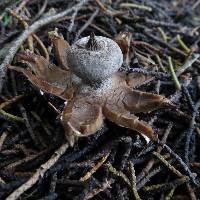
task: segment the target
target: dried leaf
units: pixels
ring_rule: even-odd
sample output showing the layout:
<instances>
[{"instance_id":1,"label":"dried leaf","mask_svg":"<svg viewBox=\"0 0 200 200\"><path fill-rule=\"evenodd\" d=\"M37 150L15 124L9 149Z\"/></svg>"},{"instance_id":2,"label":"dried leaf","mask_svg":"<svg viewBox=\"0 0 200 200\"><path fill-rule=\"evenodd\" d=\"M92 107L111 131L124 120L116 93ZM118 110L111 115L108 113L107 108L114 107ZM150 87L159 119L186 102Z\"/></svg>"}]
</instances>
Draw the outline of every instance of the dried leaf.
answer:
<instances>
[{"instance_id":1,"label":"dried leaf","mask_svg":"<svg viewBox=\"0 0 200 200\"><path fill-rule=\"evenodd\" d=\"M148 54L145 56L141 54L140 53L135 51L135 55L139 64L139 65L143 66L143 68L149 69L153 69L156 67L156 63L153 61L154 60L150 58L152 57Z\"/></svg>"}]
</instances>

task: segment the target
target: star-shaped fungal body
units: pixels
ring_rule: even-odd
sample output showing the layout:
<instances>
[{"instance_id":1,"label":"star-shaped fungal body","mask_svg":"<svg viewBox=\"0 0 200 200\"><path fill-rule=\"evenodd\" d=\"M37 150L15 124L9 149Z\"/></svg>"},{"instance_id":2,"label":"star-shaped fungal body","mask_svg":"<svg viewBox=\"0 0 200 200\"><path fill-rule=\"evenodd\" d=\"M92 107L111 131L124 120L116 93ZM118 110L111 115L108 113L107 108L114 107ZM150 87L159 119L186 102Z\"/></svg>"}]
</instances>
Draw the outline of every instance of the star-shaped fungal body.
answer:
<instances>
[{"instance_id":1,"label":"star-shaped fungal body","mask_svg":"<svg viewBox=\"0 0 200 200\"><path fill-rule=\"evenodd\" d=\"M27 51L19 56L24 62L27 62L29 67L25 68L9 67L15 70L21 72L36 86L45 92L53 94L67 101L62 114L62 120L65 130L65 134L72 147L77 138L87 136L96 133L103 125L104 118L106 118L120 126L132 129L148 137L153 140L157 140L157 136L149 124L141 120L134 114L141 113L147 113L157 109L172 106L171 102L166 98L160 95L135 90L134 88L153 78L135 73L128 73L119 71L123 61L123 55L120 44L111 39L100 36L95 36L93 34L89 37L84 37L77 41L71 46L61 37L57 35L51 36L52 42L54 46L56 59L59 66L50 63L43 57Z\"/></svg>"}]
</instances>

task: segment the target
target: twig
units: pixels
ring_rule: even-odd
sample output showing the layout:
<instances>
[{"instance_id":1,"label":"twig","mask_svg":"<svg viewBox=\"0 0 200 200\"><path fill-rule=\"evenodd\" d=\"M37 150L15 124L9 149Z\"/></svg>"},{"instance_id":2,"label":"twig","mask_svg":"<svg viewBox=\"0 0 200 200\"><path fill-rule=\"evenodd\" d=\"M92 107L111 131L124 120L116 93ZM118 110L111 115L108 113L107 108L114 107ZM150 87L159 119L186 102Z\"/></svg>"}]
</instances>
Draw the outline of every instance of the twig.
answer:
<instances>
[{"instance_id":1,"label":"twig","mask_svg":"<svg viewBox=\"0 0 200 200\"><path fill-rule=\"evenodd\" d=\"M38 36L36 34L32 34L33 37L41 48L43 55L46 59L48 62L49 60L49 54L45 46Z\"/></svg>"},{"instance_id":2,"label":"twig","mask_svg":"<svg viewBox=\"0 0 200 200\"><path fill-rule=\"evenodd\" d=\"M78 10L77 8L74 12L70 21L70 24L68 30L71 34L74 24L74 22L78 12Z\"/></svg>"},{"instance_id":3,"label":"twig","mask_svg":"<svg viewBox=\"0 0 200 200\"><path fill-rule=\"evenodd\" d=\"M184 50L185 50L186 53L190 53L191 49L188 48L181 38L179 34L178 34L176 38L178 43L182 48Z\"/></svg>"},{"instance_id":4,"label":"twig","mask_svg":"<svg viewBox=\"0 0 200 200\"><path fill-rule=\"evenodd\" d=\"M104 13L112 17L119 15L121 15L125 13L123 12L114 10L114 9L111 10L106 8L106 6L99 0L95 0L97 4L101 9Z\"/></svg>"},{"instance_id":5,"label":"twig","mask_svg":"<svg viewBox=\"0 0 200 200\"><path fill-rule=\"evenodd\" d=\"M136 185L136 179L134 166L132 162L130 160L129 162L128 165L129 163L130 175L131 173L130 181L133 193L136 200L141 200L141 199L138 193Z\"/></svg>"},{"instance_id":6,"label":"twig","mask_svg":"<svg viewBox=\"0 0 200 200\"><path fill-rule=\"evenodd\" d=\"M200 3L200 0L197 0L192 7L193 10L197 8Z\"/></svg>"},{"instance_id":7,"label":"twig","mask_svg":"<svg viewBox=\"0 0 200 200\"><path fill-rule=\"evenodd\" d=\"M130 187L131 187L131 185L130 181L126 175L122 172L121 171L117 171L116 168L114 168L109 162L107 165L110 172L111 172L116 176L121 177L124 182Z\"/></svg>"},{"instance_id":8,"label":"twig","mask_svg":"<svg viewBox=\"0 0 200 200\"><path fill-rule=\"evenodd\" d=\"M196 130L199 137L200 137L200 128L197 127Z\"/></svg>"},{"instance_id":9,"label":"twig","mask_svg":"<svg viewBox=\"0 0 200 200\"><path fill-rule=\"evenodd\" d=\"M159 31L164 41L167 42L168 37L167 36L161 27L158 27L158 31Z\"/></svg>"},{"instance_id":10,"label":"twig","mask_svg":"<svg viewBox=\"0 0 200 200\"><path fill-rule=\"evenodd\" d=\"M9 9L7 9L11 15L17 19L24 27L25 30L28 29L29 26L27 22L19 15L13 11ZM30 51L32 51L33 53L34 49L33 44L33 40L32 35L29 35L28 38L28 44Z\"/></svg>"},{"instance_id":11,"label":"twig","mask_svg":"<svg viewBox=\"0 0 200 200\"><path fill-rule=\"evenodd\" d=\"M15 10L16 13L18 14L21 9L22 11L22 8L26 6L26 4L30 1L28 0L23 0L20 4Z\"/></svg>"},{"instance_id":12,"label":"twig","mask_svg":"<svg viewBox=\"0 0 200 200\"><path fill-rule=\"evenodd\" d=\"M182 56L186 57L188 55L186 53L177 48L172 46L168 43L151 34L149 32L145 32L145 34L162 45L167 47L169 49L175 52L176 53L181 55Z\"/></svg>"},{"instance_id":13,"label":"twig","mask_svg":"<svg viewBox=\"0 0 200 200\"><path fill-rule=\"evenodd\" d=\"M39 123L40 123L43 128L47 134L47 135L51 136L52 135L49 129L49 125L45 123L44 124L41 118L36 112L32 111L31 112L31 113L33 116L38 122Z\"/></svg>"},{"instance_id":14,"label":"twig","mask_svg":"<svg viewBox=\"0 0 200 200\"><path fill-rule=\"evenodd\" d=\"M147 70L143 68L131 68L130 67L129 72L134 73L139 73L149 76L154 76L159 79L165 79L170 77L170 74L168 73L159 72L151 70L152 71L148 70Z\"/></svg>"},{"instance_id":15,"label":"twig","mask_svg":"<svg viewBox=\"0 0 200 200\"><path fill-rule=\"evenodd\" d=\"M97 25L97 24L92 23L88 26L90 26L97 30L106 36L111 38L113 36L107 32L103 29L98 26ZM85 22L86 22L86 20L82 20Z\"/></svg>"},{"instance_id":16,"label":"twig","mask_svg":"<svg viewBox=\"0 0 200 200\"><path fill-rule=\"evenodd\" d=\"M163 72L166 72L166 70L162 63L162 62L159 55L157 54L156 53L156 58L158 62L159 67L161 68Z\"/></svg>"},{"instance_id":17,"label":"twig","mask_svg":"<svg viewBox=\"0 0 200 200\"><path fill-rule=\"evenodd\" d=\"M165 159L160 153L154 152L153 153L158 159L164 163L166 167L167 167L179 177L183 177L183 174L182 174L176 169L167 161Z\"/></svg>"},{"instance_id":18,"label":"twig","mask_svg":"<svg viewBox=\"0 0 200 200\"><path fill-rule=\"evenodd\" d=\"M195 167L199 167L200 169L200 163L198 162L195 162L191 163L191 166Z\"/></svg>"},{"instance_id":19,"label":"twig","mask_svg":"<svg viewBox=\"0 0 200 200\"><path fill-rule=\"evenodd\" d=\"M9 133L8 131L4 131L0 137L0 152L1 152L3 144L5 140Z\"/></svg>"},{"instance_id":20,"label":"twig","mask_svg":"<svg viewBox=\"0 0 200 200\"><path fill-rule=\"evenodd\" d=\"M198 185L198 181L197 183L196 178L195 176L188 167L183 161L180 156L179 156L167 145L165 144L163 145L168 152L178 161L184 170L188 175L190 179L191 179L194 184Z\"/></svg>"},{"instance_id":21,"label":"twig","mask_svg":"<svg viewBox=\"0 0 200 200\"><path fill-rule=\"evenodd\" d=\"M10 106L17 101L24 97L24 95L17 95L19 96L15 96L10 99L9 99L4 102L0 104L0 109L5 109Z\"/></svg>"},{"instance_id":22,"label":"twig","mask_svg":"<svg viewBox=\"0 0 200 200\"><path fill-rule=\"evenodd\" d=\"M160 26L169 28L169 27L173 28L177 28L175 29L179 28L179 25L178 24L170 23L164 21L160 21L152 19L149 19L149 17L141 17L137 16L132 12L131 11L132 17L123 16L123 18L129 21L133 22L137 22L144 23L148 25L159 27L160 27ZM138 27L143 27L140 25L135 25Z\"/></svg>"},{"instance_id":23,"label":"twig","mask_svg":"<svg viewBox=\"0 0 200 200\"><path fill-rule=\"evenodd\" d=\"M138 41L134 40L133 42L132 40L132 44L135 46L141 46L145 48L148 48L158 53L160 52L160 50L152 45L146 42L142 41Z\"/></svg>"},{"instance_id":24,"label":"twig","mask_svg":"<svg viewBox=\"0 0 200 200\"><path fill-rule=\"evenodd\" d=\"M57 181L58 179L56 171L51 177L51 182L49 190L50 195L51 194L55 192Z\"/></svg>"},{"instance_id":25,"label":"twig","mask_svg":"<svg viewBox=\"0 0 200 200\"><path fill-rule=\"evenodd\" d=\"M191 119L189 130L186 136L185 151L185 159L187 164L189 164L189 151L191 139L191 137L193 133L195 126L195 119L198 113L198 110L200 106L200 99L196 104L194 108L194 109L192 117L192 121Z\"/></svg>"},{"instance_id":26,"label":"twig","mask_svg":"<svg viewBox=\"0 0 200 200\"><path fill-rule=\"evenodd\" d=\"M10 120L18 122L24 123L24 119L20 117L13 115L9 113L8 113L2 109L0 107L0 117L2 115L4 117Z\"/></svg>"},{"instance_id":27,"label":"twig","mask_svg":"<svg viewBox=\"0 0 200 200\"><path fill-rule=\"evenodd\" d=\"M169 55L168 58L169 68L172 75L172 77L175 83L175 85L178 91L179 90L181 89L181 86L174 70L174 68L172 63L172 59Z\"/></svg>"},{"instance_id":28,"label":"twig","mask_svg":"<svg viewBox=\"0 0 200 200\"><path fill-rule=\"evenodd\" d=\"M182 91L183 97L184 95L187 101L188 106L191 110L193 113L195 110L195 105L193 101L189 91L187 87L184 85L182 87Z\"/></svg>"},{"instance_id":29,"label":"twig","mask_svg":"<svg viewBox=\"0 0 200 200\"><path fill-rule=\"evenodd\" d=\"M42 151L36 154L30 155L22 159L16 161L4 167L6 171L14 171L16 167L17 167L22 164L29 162L34 159L40 156L45 153L45 149L44 151Z\"/></svg>"},{"instance_id":30,"label":"twig","mask_svg":"<svg viewBox=\"0 0 200 200\"><path fill-rule=\"evenodd\" d=\"M40 17L44 12L46 8L48 1L49 0L44 0L44 2L41 8L34 18L33 19L32 21L34 21L40 18Z\"/></svg>"},{"instance_id":31,"label":"twig","mask_svg":"<svg viewBox=\"0 0 200 200\"><path fill-rule=\"evenodd\" d=\"M138 4L132 3L121 3L120 6L122 8L134 8L147 11L151 12L152 10L152 8L148 6Z\"/></svg>"},{"instance_id":32,"label":"twig","mask_svg":"<svg viewBox=\"0 0 200 200\"><path fill-rule=\"evenodd\" d=\"M183 73L190 67L194 64L193 63L197 62L196 61L200 56L200 54L194 54L190 56L189 56L186 61L181 68L180 66L176 72L176 76L178 77Z\"/></svg>"},{"instance_id":33,"label":"twig","mask_svg":"<svg viewBox=\"0 0 200 200\"><path fill-rule=\"evenodd\" d=\"M169 135L171 132L173 125L173 123L169 123L166 129L165 130L165 131L162 138L161 143L164 144L167 142L167 139ZM157 151L157 153L161 153L162 149L162 147L160 146L158 146Z\"/></svg>"},{"instance_id":34,"label":"twig","mask_svg":"<svg viewBox=\"0 0 200 200\"><path fill-rule=\"evenodd\" d=\"M27 114L26 110L23 105L22 106L20 103L19 108L24 119L25 124L30 135L30 136L34 143L36 147L41 148L41 146L39 142L39 138L36 136L34 131L29 120L29 118Z\"/></svg>"},{"instance_id":35,"label":"twig","mask_svg":"<svg viewBox=\"0 0 200 200\"><path fill-rule=\"evenodd\" d=\"M61 22L66 20L70 20L74 17L70 16L65 16L61 18L60 17L57 21L56 19L56 22ZM79 21L77 20L82 20L87 18L87 15L83 15L75 17L75 21L76 20Z\"/></svg>"},{"instance_id":36,"label":"twig","mask_svg":"<svg viewBox=\"0 0 200 200\"><path fill-rule=\"evenodd\" d=\"M144 176L148 176L148 173L153 166L155 162L154 158L153 160L152 158L147 164L145 168L143 169L139 175L138 174L137 180L138 184L140 181L140 185L142 184ZM161 144L165 144L168 137L171 131L173 125L172 124L171 122L166 129L164 133L163 137L161 141ZM157 148L157 152L160 153L163 147L161 146L160 146Z\"/></svg>"},{"instance_id":37,"label":"twig","mask_svg":"<svg viewBox=\"0 0 200 200\"><path fill-rule=\"evenodd\" d=\"M88 180L92 175L93 174L100 168L107 159L110 154L110 153L110 152L106 154L108 155L103 156L103 158L90 170L92 171L87 172L85 176L81 177L80 180L82 182Z\"/></svg>"},{"instance_id":38,"label":"twig","mask_svg":"<svg viewBox=\"0 0 200 200\"><path fill-rule=\"evenodd\" d=\"M22 44L28 37L28 36L36 31L43 26L44 26L65 16L69 13L76 9L77 6L82 6L83 4L88 2L88 0L83 0L79 2L79 3L72 7L67 9L64 11L59 13L52 16L49 16L45 18L43 18L39 20L34 23L17 38L13 43L7 54L2 63L0 66L0 92L1 92L3 85L3 80L5 77L7 70L6 66L11 63L15 55L19 48Z\"/></svg>"},{"instance_id":39,"label":"twig","mask_svg":"<svg viewBox=\"0 0 200 200\"><path fill-rule=\"evenodd\" d=\"M167 195L166 194L165 200L170 200L172 197L176 188L172 188Z\"/></svg>"},{"instance_id":40,"label":"twig","mask_svg":"<svg viewBox=\"0 0 200 200\"><path fill-rule=\"evenodd\" d=\"M138 180L137 183L138 181L137 186L137 190L139 190L148 182L149 182L152 177L159 173L162 169L161 167L158 167L154 169L148 173L146 173L146 176L139 182ZM150 164L153 162L149 162ZM154 162L152 165L153 167Z\"/></svg>"},{"instance_id":41,"label":"twig","mask_svg":"<svg viewBox=\"0 0 200 200\"><path fill-rule=\"evenodd\" d=\"M4 180L0 177L0 185L1 183L6 184Z\"/></svg>"},{"instance_id":42,"label":"twig","mask_svg":"<svg viewBox=\"0 0 200 200\"><path fill-rule=\"evenodd\" d=\"M101 187L97 188L95 188L90 192L89 192L85 198L82 200L87 200L91 199L98 194L103 191L107 189L108 188L110 188L110 184L111 185L113 181L111 180L105 180L105 182L103 182Z\"/></svg>"},{"instance_id":43,"label":"twig","mask_svg":"<svg viewBox=\"0 0 200 200\"><path fill-rule=\"evenodd\" d=\"M84 30L91 24L94 19L98 14L99 12L99 8L97 8L87 21L83 26L78 32L76 35L75 40L76 41Z\"/></svg>"},{"instance_id":44,"label":"twig","mask_svg":"<svg viewBox=\"0 0 200 200\"><path fill-rule=\"evenodd\" d=\"M68 148L68 143L64 143L52 156L48 161L40 166L32 177L26 182L9 195L6 199L7 200L15 200L19 198L22 194L33 186L39 179L44 177L44 175L48 169L50 169L58 160L66 151Z\"/></svg>"},{"instance_id":45,"label":"twig","mask_svg":"<svg viewBox=\"0 0 200 200\"><path fill-rule=\"evenodd\" d=\"M148 192L156 190L161 190L159 189L166 190L171 189L183 184L184 183L189 181L189 177L185 176L181 178L180 178L168 183L153 185L149 186L145 186L143 189L144 191L148 191Z\"/></svg>"},{"instance_id":46,"label":"twig","mask_svg":"<svg viewBox=\"0 0 200 200\"><path fill-rule=\"evenodd\" d=\"M186 184L191 200L197 200L196 194L195 193L193 189L189 183Z\"/></svg>"}]
</instances>

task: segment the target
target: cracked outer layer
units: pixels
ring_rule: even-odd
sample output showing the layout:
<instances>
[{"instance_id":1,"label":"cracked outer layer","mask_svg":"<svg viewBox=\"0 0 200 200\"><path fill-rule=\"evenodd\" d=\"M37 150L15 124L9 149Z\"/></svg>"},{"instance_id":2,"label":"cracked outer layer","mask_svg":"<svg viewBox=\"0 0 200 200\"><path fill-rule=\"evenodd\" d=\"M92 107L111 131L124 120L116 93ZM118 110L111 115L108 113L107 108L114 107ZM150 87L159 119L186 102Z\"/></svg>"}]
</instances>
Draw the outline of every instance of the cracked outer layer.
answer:
<instances>
[{"instance_id":1,"label":"cracked outer layer","mask_svg":"<svg viewBox=\"0 0 200 200\"><path fill-rule=\"evenodd\" d=\"M97 42L97 48L95 51L87 50L86 45L90 37L86 37L82 38L72 45L71 48L67 49L67 61L69 66L74 73L81 78L86 82L91 83L97 82L101 82L109 77L114 73L118 71L118 70L121 66L123 61L123 55L121 50L117 43L112 40L111 39L100 36L95 36L95 38Z\"/></svg>"}]
</instances>

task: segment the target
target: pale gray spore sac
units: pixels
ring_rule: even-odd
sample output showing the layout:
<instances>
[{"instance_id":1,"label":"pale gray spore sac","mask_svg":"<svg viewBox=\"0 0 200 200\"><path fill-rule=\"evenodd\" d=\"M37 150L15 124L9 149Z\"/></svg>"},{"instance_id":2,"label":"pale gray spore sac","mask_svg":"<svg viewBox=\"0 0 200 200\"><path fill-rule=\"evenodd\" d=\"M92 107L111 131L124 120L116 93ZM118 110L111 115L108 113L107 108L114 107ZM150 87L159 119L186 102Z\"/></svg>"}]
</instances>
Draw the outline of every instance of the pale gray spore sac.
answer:
<instances>
[{"instance_id":1,"label":"pale gray spore sac","mask_svg":"<svg viewBox=\"0 0 200 200\"><path fill-rule=\"evenodd\" d=\"M69 66L74 73L81 78L84 82L93 84L94 83L102 82L104 80L110 77L114 73L118 71L122 64L123 60L123 55L121 50L117 43L110 39L105 37L99 36L95 36L95 38L97 42L98 47L95 51L89 50L85 47L89 39L89 37L84 37L77 41L67 50L67 61Z\"/></svg>"}]
</instances>

